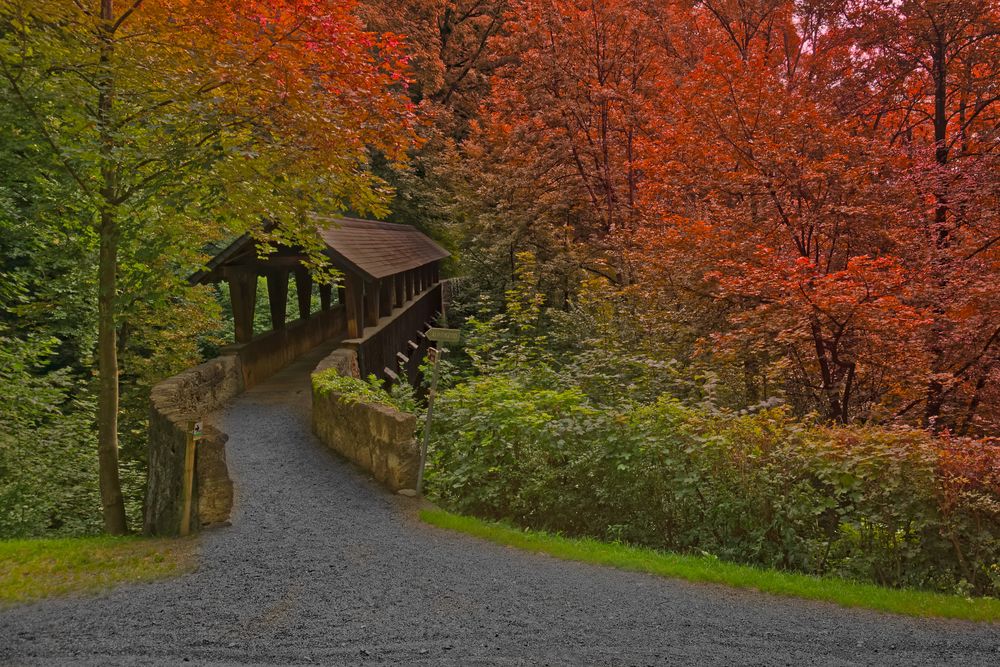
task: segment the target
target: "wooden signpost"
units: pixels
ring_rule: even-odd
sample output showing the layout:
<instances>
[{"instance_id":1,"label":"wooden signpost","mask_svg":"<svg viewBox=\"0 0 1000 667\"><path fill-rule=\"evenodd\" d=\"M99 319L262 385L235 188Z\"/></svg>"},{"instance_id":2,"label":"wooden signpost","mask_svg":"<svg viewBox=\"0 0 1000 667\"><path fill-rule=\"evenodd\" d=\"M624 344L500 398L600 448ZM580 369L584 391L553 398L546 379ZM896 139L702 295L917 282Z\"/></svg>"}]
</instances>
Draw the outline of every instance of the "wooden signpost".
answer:
<instances>
[{"instance_id":1,"label":"wooden signpost","mask_svg":"<svg viewBox=\"0 0 1000 667\"><path fill-rule=\"evenodd\" d=\"M417 484L417 494L422 494L424 471L431 432L434 399L436 394L439 372L440 358L446 350L443 346L439 348L429 348L427 356L429 361L433 364L432 378L427 401L427 414L423 442L421 448ZM460 342L461 334L459 329L431 328L426 331L426 337L436 343L451 343L456 344Z\"/></svg>"},{"instance_id":2,"label":"wooden signpost","mask_svg":"<svg viewBox=\"0 0 1000 667\"><path fill-rule=\"evenodd\" d=\"M182 513L179 534L186 537L190 532L195 462L195 450L197 441L203 437L203 432L202 422L187 422L186 444L184 464L182 498Z\"/></svg>"},{"instance_id":3,"label":"wooden signpost","mask_svg":"<svg viewBox=\"0 0 1000 667\"><path fill-rule=\"evenodd\" d=\"M459 329L450 329L446 328L432 327L426 331L427 338L435 342L456 344L460 342L461 332Z\"/></svg>"}]
</instances>

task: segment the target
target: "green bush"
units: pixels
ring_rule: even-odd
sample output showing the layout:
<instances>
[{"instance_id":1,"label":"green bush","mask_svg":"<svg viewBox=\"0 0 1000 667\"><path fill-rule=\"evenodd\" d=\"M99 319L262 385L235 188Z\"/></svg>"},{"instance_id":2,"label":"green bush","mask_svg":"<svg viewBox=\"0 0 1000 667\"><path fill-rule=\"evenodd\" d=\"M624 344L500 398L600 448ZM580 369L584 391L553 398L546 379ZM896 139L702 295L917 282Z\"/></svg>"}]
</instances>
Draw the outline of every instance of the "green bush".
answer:
<instances>
[{"instance_id":1,"label":"green bush","mask_svg":"<svg viewBox=\"0 0 1000 667\"><path fill-rule=\"evenodd\" d=\"M707 553L732 561L818 574L833 574L882 584L981 594L1000 594L1000 466L995 445L935 439L920 431L811 426L795 419L782 407L741 415L695 410L665 397L651 405L617 411L598 406L579 389L538 388L511 375L490 375L454 387L441 394L428 475L428 491L444 505L461 512L514 521L528 527L694 553Z\"/></svg>"},{"instance_id":2,"label":"green bush","mask_svg":"<svg viewBox=\"0 0 1000 667\"><path fill-rule=\"evenodd\" d=\"M373 374L364 380L342 375L335 369L328 369L312 376L313 389L322 395L333 393L340 394L346 401L380 404L405 412L418 412L418 408L413 390L408 383L394 384L388 392Z\"/></svg>"},{"instance_id":3,"label":"green bush","mask_svg":"<svg viewBox=\"0 0 1000 667\"><path fill-rule=\"evenodd\" d=\"M0 538L96 533L100 530L101 507L98 489L96 437L93 424L94 404L85 389L65 371L44 371L56 341L48 339L23 340L0 336Z\"/></svg>"}]
</instances>

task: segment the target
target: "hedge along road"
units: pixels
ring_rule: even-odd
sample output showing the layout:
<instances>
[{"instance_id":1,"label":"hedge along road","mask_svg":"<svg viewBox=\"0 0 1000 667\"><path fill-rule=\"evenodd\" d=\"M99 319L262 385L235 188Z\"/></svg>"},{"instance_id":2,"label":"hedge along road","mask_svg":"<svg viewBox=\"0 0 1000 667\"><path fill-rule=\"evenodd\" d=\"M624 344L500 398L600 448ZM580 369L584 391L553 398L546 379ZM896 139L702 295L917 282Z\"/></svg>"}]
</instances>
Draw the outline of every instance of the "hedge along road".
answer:
<instances>
[{"instance_id":1,"label":"hedge along road","mask_svg":"<svg viewBox=\"0 0 1000 667\"><path fill-rule=\"evenodd\" d=\"M232 526L205 532L197 572L172 580L122 587L100 596L46 601L0 613L0 664L249 664L579 664L972 665L1000 665L1000 627L953 621L912 619L671 580L529 554L420 524L414 501L390 495L323 447L309 432L309 371L326 350L318 350L244 395L215 419L230 436L227 455L238 493Z\"/></svg>"}]
</instances>

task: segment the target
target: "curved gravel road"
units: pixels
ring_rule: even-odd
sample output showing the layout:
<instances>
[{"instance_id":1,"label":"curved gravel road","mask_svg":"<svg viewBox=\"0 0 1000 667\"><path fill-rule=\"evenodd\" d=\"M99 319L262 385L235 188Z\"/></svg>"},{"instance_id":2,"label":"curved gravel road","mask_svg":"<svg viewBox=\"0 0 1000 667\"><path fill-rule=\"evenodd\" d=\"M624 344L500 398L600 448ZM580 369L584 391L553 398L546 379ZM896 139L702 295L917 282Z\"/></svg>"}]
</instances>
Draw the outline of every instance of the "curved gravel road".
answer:
<instances>
[{"instance_id":1,"label":"curved gravel road","mask_svg":"<svg viewBox=\"0 0 1000 667\"><path fill-rule=\"evenodd\" d=\"M178 579L119 588L100 596L46 601L0 613L0 664L140 665L193 663L207 665L269 664L636 665L683 664L756 665L1000 665L1000 627L959 622L916 620L658 578L528 554L420 524L414 501L389 494L317 443L309 431L308 372L327 350L318 350L241 397L214 420L230 435L227 456L238 493L232 525L203 534L199 570Z\"/></svg>"}]
</instances>

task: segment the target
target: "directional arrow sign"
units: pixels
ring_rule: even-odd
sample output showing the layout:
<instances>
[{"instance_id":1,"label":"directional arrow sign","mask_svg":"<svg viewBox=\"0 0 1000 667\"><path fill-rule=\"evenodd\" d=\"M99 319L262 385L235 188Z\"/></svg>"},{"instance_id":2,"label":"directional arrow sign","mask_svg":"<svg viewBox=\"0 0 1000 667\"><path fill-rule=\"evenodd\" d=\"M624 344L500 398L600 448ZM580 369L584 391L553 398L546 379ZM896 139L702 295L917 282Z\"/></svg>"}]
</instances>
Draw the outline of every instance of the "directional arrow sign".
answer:
<instances>
[{"instance_id":1,"label":"directional arrow sign","mask_svg":"<svg viewBox=\"0 0 1000 667\"><path fill-rule=\"evenodd\" d=\"M460 340L461 332L459 329L438 328L429 328L426 333L427 338L434 342L458 344Z\"/></svg>"}]
</instances>

